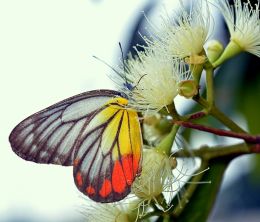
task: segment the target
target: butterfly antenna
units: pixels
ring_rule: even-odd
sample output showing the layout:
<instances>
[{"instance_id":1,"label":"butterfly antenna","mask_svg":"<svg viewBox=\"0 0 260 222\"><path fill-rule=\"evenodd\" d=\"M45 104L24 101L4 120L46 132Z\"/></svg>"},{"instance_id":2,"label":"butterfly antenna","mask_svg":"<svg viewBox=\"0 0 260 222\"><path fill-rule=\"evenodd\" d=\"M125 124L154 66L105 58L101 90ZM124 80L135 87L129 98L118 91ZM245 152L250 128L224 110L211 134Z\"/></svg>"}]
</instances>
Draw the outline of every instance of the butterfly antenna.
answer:
<instances>
[{"instance_id":1,"label":"butterfly antenna","mask_svg":"<svg viewBox=\"0 0 260 222\"><path fill-rule=\"evenodd\" d=\"M145 74L141 76L137 83L133 88L132 90L135 90L133 89L137 88L138 85L144 76L148 75L146 74Z\"/></svg>"},{"instance_id":2,"label":"butterfly antenna","mask_svg":"<svg viewBox=\"0 0 260 222\"><path fill-rule=\"evenodd\" d=\"M137 87L140 82L144 76L148 75L146 74L145 74L141 76L137 83L135 87Z\"/></svg>"}]
</instances>

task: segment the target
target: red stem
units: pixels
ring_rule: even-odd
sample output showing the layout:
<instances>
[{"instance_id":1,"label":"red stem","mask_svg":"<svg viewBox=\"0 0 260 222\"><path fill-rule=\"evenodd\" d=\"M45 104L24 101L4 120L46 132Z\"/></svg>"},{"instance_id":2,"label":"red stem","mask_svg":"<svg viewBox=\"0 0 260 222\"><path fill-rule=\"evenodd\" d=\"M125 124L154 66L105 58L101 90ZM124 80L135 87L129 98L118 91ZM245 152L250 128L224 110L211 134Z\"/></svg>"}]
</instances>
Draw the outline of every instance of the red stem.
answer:
<instances>
[{"instance_id":1,"label":"red stem","mask_svg":"<svg viewBox=\"0 0 260 222\"><path fill-rule=\"evenodd\" d=\"M251 147L250 148L251 152L256 153L260 153L260 144L257 144Z\"/></svg>"},{"instance_id":2,"label":"red stem","mask_svg":"<svg viewBox=\"0 0 260 222\"><path fill-rule=\"evenodd\" d=\"M201 111L194 113L190 115L189 120L192 120L201 118L205 116L206 116L205 112Z\"/></svg>"},{"instance_id":3,"label":"red stem","mask_svg":"<svg viewBox=\"0 0 260 222\"><path fill-rule=\"evenodd\" d=\"M219 129L211 127L201 125L190 122L180 121L174 121L175 124L188 128L196 129L198 130L207 132L212 133L216 135L223 136L231 137L235 138L244 139L246 142L254 144L260 144L260 136L253 136L248 134L242 133L238 133L221 129ZM260 147L258 146L256 146L255 150L260 149Z\"/></svg>"}]
</instances>

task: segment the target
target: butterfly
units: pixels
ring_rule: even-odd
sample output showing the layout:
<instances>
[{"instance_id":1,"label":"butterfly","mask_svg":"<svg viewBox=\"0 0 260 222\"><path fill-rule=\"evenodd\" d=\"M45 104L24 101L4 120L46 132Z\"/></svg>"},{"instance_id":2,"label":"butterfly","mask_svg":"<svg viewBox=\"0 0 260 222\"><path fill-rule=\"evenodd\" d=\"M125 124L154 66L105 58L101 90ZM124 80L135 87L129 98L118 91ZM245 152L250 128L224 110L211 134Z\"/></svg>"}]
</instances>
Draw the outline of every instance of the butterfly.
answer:
<instances>
[{"instance_id":1,"label":"butterfly","mask_svg":"<svg viewBox=\"0 0 260 222\"><path fill-rule=\"evenodd\" d=\"M121 200L130 193L131 185L141 170L142 148L142 137L137 112L133 109L127 107L129 101L124 94L113 90L93 90L68 98L30 116L17 125L10 134L9 139L12 149L17 155L26 160L46 164L55 164L65 166L73 166L73 173L75 184L80 191L96 202L113 202Z\"/></svg>"}]
</instances>

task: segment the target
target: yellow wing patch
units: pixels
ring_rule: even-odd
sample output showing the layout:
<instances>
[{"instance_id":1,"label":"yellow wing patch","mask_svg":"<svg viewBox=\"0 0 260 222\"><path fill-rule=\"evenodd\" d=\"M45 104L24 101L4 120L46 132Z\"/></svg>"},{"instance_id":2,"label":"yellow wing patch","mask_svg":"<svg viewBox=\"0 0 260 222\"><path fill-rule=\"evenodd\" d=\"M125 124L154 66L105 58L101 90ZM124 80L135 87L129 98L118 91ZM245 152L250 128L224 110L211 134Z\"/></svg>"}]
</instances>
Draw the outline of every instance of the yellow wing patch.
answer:
<instances>
[{"instance_id":1,"label":"yellow wing patch","mask_svg":"<svg viewBox=\"0 0 260 222\"><path fill-rule=\"evenodd\" d=\"M123 115L122 118L122 122L119 134L119 145L121 149L120 148L120 153L122 156L127 155L132 153L132 147L130 137L130 129L131 125L129 123L128 112L129 111L125 110Z\"/></svg>"},{"instance_id":2,"label":"yellow wing patch","mask_svg":"<svg viewBox=\"0 0 260 222\"><path fill-rule=\"evenodd\" d=\"M123 110L119 110L115 115L113 119L110 122L106 128L103 133L102 138L101 146L103 154L106 155L111 149L114 144L115 139L117 135L119 127L121 121L121 117L124 111ZM109 107L105 109L116 109L114 108ZM111 113L113 113L112 111Z\"/></svg>"}]
</instances>

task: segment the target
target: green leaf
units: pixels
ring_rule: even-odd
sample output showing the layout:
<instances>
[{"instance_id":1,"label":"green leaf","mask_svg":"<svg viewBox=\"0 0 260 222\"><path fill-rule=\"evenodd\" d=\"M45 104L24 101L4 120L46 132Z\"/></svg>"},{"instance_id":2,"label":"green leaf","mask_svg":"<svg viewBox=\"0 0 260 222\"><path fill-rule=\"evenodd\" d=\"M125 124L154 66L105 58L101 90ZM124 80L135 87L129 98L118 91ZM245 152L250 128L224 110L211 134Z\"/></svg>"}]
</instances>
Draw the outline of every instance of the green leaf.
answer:
<instances>
[{"instance_id":1,"label":"green leaf","mask_svg":"<svg viewBox=\"0 0 260 222\"><path fill-rule=\"evenodd\" d=\"M198 184L196 189L189 201L189 202L178 217L174 221L180 222L184 222L197 221L202 222L206 221L210 213L213 206L223 178L224 173L231 159L218 158L210 161L209 164L210 169L203 175L201 180L202 182L211 181L211 184Z\"/></svg>"}]
</instances>

